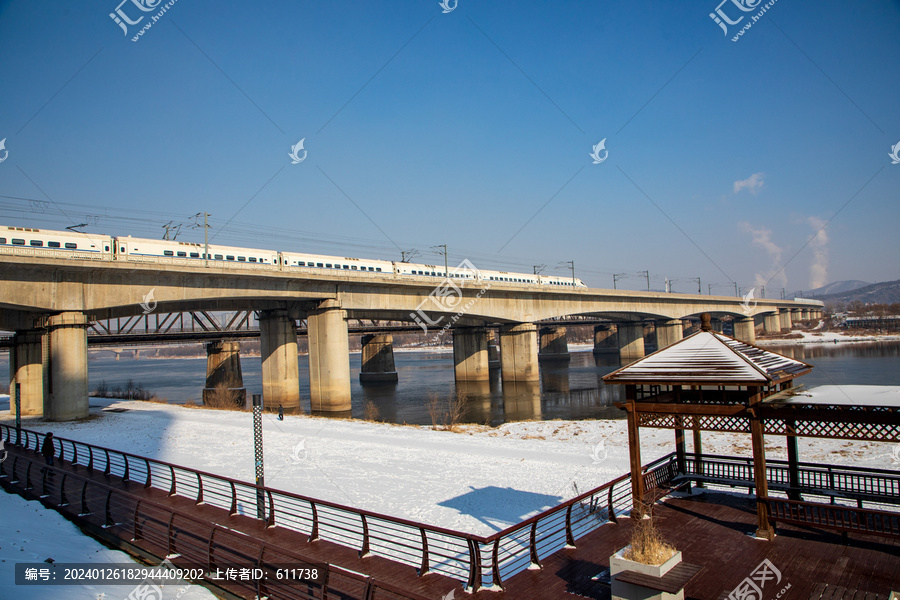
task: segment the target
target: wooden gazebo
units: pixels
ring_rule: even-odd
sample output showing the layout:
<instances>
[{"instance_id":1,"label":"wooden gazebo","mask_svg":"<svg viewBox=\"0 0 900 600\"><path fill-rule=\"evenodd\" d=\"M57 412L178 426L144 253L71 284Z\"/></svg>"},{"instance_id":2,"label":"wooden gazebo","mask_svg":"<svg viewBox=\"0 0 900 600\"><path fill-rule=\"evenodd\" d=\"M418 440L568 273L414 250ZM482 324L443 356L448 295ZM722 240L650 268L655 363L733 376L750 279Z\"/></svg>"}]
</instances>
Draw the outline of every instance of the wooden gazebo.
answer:
<instances>
[{"instance_id":1,"label":"wooden gazebo","mask_svg":"<svg viewBox=\"0 0 900 600\"><path fill-rule=\"evenodd\" d=\"M605 376L605 383L626 385L626 400L615 405L627 412L633 503L634 507L643 507L644 495L640 446L640 427L675 429L677 469L681 474L686 472L685 430L693 430L695 458L702 456L700 431L749 433L752 441L752 465L758 517L757 537L770 539L775 535L769 510L764 435L785 435L788 443L789 498L798 500L799 481L797 436L878 441L900 441L900 407L822 404L797 397L793 379L811 371L813 366L710 330L708 314L704 316L700 331Z\"/></svg>"}]
</instances>

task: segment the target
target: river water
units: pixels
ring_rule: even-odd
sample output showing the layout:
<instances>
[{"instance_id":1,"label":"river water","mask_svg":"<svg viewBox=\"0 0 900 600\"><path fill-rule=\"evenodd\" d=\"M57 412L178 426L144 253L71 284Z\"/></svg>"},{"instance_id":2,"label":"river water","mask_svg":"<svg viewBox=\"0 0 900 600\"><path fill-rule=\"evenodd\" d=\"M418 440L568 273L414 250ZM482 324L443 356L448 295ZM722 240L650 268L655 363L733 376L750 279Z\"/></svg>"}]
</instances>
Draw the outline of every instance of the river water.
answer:
<instances>
[{"instance_id":1,"label":"river water","mask_svg":"<svg viewBox=\"0 0 900 600\"><path fill-rule=\"evenodd\" d=\"M463 385L468 401L463 421L495 425L508 421L543 419L623 418L624 414L611 403L624 398L623 386L604 386L601 377L619 367L618 355L614 354L593 355L590 349L573 349L569 364L542 364L540 384L501 384L498 369L490 382ZM431 425L428 402L436 393L443 404L457 396L451 352L396 352L394 357L400 381L396 384L361 385L359 381L360 353L351 354L352 417L362 418L365 413L365 405L370 401L378 410L378 419L390 422ZM900 386L900 342L765 346L772 350L815 365L813 371L797 380L807 386L864 384ZM206 359L134 359L123 356L118 361L111 357L92 357L89 363L91 391L104 381L111 390L132 380L159 397L178 404L191 400L198 403L205 380ZM249 394L261 393L261 358L242 356L241 360L244 384ZM310 409L307 356L300 356L301 402L305 413ZM0 372L8 373L7 356L1 356Z\"/></svg>"}]
</instances>

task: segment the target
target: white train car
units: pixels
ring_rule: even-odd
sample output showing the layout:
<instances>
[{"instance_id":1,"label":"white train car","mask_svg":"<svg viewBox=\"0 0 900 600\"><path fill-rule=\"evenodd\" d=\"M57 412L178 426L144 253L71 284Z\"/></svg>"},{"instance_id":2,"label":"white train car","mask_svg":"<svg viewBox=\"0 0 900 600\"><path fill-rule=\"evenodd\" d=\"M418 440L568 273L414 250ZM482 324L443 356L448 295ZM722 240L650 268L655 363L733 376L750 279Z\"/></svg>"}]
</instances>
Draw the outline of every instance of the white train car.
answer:
<instances>
[{"instance_id":1,"label":"white train car","mask_svg":"<svg viewBox=\"0 0 900 600\"><path fill-rule=\"evenodd\" d=\"M113 253L112 237L108 236L71 231L61 231L9 226L0 226L0 252L26 255L27 254L41 256L67 256L72 258L89 259L111 260Z\"/></svg>"},{"instance_id":2,"label":"white train car","mask_svg":"<svg viewBox=\"0 0 900 600\"><path fill-rule=\"evenodd\" d=\"M116 242L115 250L116 260L131 260L139 262L164 262L168 259L204 260L204 244L200 243L127 237L114 238ZM212 263L230 264L235 263L245 263L240 266L264 265L279 266L279 255L277 251L225 246L210 243L208 260Z\"/></svg>"},{"instance_id":3,"label":"white train car","mask_svg":"<svg viewBox=\"0 0 900 600\"><path fill-rule=\"evenodd\" d=\"M291 252L282 252L281 254L284 266L287 271L293 268L304 268L338 270L350 272L360 272L394 274L393 262L373 259L364 259Z\"/></svg>"}]
</instances>

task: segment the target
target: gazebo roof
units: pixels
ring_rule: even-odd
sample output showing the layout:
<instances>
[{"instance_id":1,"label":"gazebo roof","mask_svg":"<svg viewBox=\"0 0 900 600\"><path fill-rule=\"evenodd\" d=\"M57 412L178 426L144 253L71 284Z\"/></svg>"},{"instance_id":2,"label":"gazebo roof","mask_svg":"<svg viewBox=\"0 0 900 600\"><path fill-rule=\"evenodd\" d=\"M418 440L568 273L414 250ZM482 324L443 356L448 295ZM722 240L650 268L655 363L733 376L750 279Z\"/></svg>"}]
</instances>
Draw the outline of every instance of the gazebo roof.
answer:
<instances>
[{"instance_id":1,"label":"gazebo roof","mask_svg":"<svg viewBox=\"0 0 900 600\"><path fill-rule=\"evenodd\" d=\"M711 384L722 385L767 385L784 381L806 373L812 369L812 365L761 348L713 331L700 331L603 377L604 382L626 384L693 385Z\"/></svg>"}]
</instances>

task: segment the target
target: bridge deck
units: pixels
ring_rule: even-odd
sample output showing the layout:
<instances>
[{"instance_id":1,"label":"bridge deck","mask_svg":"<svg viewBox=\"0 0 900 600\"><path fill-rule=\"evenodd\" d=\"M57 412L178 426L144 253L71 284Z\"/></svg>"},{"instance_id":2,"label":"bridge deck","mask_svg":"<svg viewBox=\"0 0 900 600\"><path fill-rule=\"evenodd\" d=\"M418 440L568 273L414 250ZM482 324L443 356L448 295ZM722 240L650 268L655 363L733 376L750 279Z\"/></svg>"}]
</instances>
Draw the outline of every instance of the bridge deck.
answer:
<instances>
[{"instance_id":1,"label":"bridge deck","mask_svg":"<svg viewBox=\"0 0 900 600\"><path fill-rule=\"evenodd\" d=\"M851 534L848 545L841 544L841 535L803 527L779 526L775 540L768 542L751 538L756 516L753 496L710 492L694 497L669 497L654 510L663 537L683 552L684 560L704 567L685 590L688 598L716 600L728 594L766 558L781 572L780 585L768 584L764 597L770 598L787 585L791 586L788 598L806 599L824 584L876 594L879 600L885 600L890 590L900 589L900 540ZM92 507L103 506L106 488L114 488L195 518L195 535L209 535L200 529L216 523L280 550L317 562L327 563L358 572L379 583L371 598L439 599L455 589L455 597L464 597L461 583L437 573L419 577L414 568L372 555L361 559L356 550L322 540L310 542L303 535L278 527L266 527L264 522L178 496L134 482L59 460L55 476L67 475L92 482L86 502ZM508 578L503 592L484 590L467 596L500 600L594 598L609 599L608 574L609 556L627 543L631 528L629 519L620 519L618 524L608 524L577 540L577 548L560 550L543 560L542 570L528 570ZM62 501L52 484L44 503L98 534L114 538L160 560L168 551L149 534L134 541L132 529L118 525L105 529L102 509L81 517L81 500L75 492L83 488L70 482L66 484L68 505L58 506ZM7 445L10 454L0 483L5 489L34 498L45 492L39 472L44 460L35 452ZM364 584L352 581L360 591L328 598L365 598ZM179 526L187 532L192 528L183 523ZM33 466L26 479L27 464Z\"/></svg>"}]
</instances>

